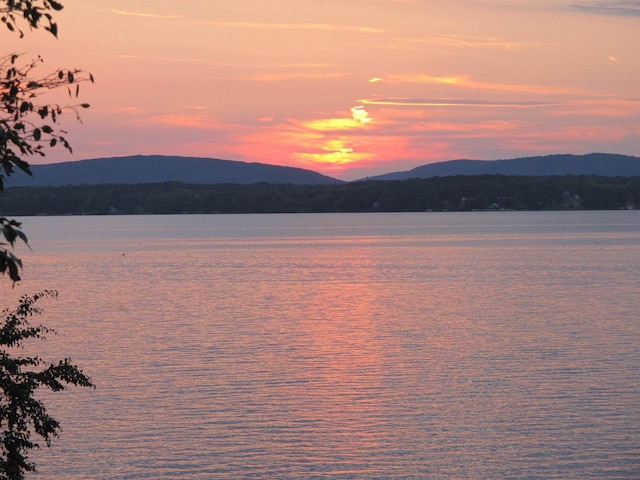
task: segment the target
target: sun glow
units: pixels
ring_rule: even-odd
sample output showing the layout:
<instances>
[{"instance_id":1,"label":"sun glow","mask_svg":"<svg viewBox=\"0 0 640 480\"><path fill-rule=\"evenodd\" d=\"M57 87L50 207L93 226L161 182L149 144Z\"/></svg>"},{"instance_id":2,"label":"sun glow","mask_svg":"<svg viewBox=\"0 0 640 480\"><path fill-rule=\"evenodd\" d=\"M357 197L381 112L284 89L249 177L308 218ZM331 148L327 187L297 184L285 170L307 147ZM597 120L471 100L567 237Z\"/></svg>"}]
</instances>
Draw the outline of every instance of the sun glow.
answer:
<instances>
[{"instance_id":1,"label":"sun glow","mask_svg":"<svg viewBox=\"0 0 640 480\"><path fill-rule=\"evenodd\" d=\"M343 165L351 164L357 162L370 159L372 155L368 153L355 153L352 151L348 152L342 151L327 151L329 152L315 153L310 153L298 152L294 153L293 157L305 163L312 164L320 164Z\"/></svg>"},{"instance_id":2,"label":"sun glow","mask_svg":"<svg viewBox=\"0 0 640 480\"><path fill-rule=\"evenodd\" d=\"M346 133L364 128L373 120L362 104L351 108L351 118L331 118L302 122L302 128L307 131L321 132L321 137L318 143L307 145L307 151L294 153L295 158L306 163L320 164L344 165L370 159L374 156L370 153L356 151L354 143L347 138Z\"/></svg>"},{"instance_id":3,"label":"sun glow","mask_svg":"<svg viewBox=\"0 0 640 480\"><path fill-rule=\"evenodd\" d=\"M368 123L372 121L372 118L370 118L368 113L363 106L356 106L351 109L353 120L363 125Z\"/></svg>"},{"instance_id":4,"label":"sun glow","mask_svg":"<svg viewBox=\"0 0 640 480\"><path fill-rule=\"evenodd\" d=\"M303 123L303 126L308 129L316 131L336 131L347 130L359 127L361 124L352 119L345 119L335 118L333 119L325 119L308 121Z\"/></svg>"},{"instance_id":5,"label":"sun glow","mask_svg":"<svg viewBox=\"0 0 640 480\"><path fill-rule=\"evenodd\" d=\"M354 151L353 148L347 146L345 140L328 140L322 148L323 150L331 152L337 152L345 154L351 153Z\"/></svg>"},{"instance_id":6,"label":"sun glow","mask_svg":"<svg viewBox=\"0 0 640 480\"><path fill-rule=\"evenodd\" d=\"M348 130L362 127L373 120L365 109L363 105L351 107L352 118L331 118L307 121L303 123L303 126L308 129L318 131L337 131Z\"/></svg>"}]
</instances>

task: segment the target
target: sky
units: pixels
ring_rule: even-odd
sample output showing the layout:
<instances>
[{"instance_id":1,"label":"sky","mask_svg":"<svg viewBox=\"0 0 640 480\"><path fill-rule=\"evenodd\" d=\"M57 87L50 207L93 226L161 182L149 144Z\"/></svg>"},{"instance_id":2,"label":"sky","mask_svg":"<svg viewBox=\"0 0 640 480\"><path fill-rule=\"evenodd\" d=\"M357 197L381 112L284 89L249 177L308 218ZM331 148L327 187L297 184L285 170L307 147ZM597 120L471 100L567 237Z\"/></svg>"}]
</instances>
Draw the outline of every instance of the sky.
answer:
<instances>
[{"instance_id":1,"label":"sky","mask_svg":"<svg viewBox=\"0 0 640 480\"><path fill-rule=\"evenodd\" d=\"M46 158L29 158L32 164L140 154L196 156L301 167L346 180L409 169L429 163L462 158L489 160L559 153L604 152L640 156L640 1L602 0L61 0L65 8L57 16L59 39L43 31L28 32L24 39L0 31L3 51L43 57L42 74L60 67L76 67L93 73L96 83L82 85L80 101L91 103L91 109L81 112L82 124L71 114L62 118L74 151L73 156L58 148L48 151ZM52 101L68 104L64 92Z\"/></svg>"}]
</instances>

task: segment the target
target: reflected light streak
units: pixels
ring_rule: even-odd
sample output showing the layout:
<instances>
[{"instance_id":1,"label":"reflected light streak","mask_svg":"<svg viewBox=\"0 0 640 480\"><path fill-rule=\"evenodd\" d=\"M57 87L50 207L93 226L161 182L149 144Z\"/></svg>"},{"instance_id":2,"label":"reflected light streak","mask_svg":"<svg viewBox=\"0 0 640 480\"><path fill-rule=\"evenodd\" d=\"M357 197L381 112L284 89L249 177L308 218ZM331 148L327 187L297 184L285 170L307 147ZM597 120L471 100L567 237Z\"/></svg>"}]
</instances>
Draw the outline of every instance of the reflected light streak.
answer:
<instances>
[{"instance_id":1,"label":"reflected light streak","mask_svg":"<svg viewBox=\"0 0 640 480\"><path fill-rule=\"evenodd\" d=\"M292 385L289 393L293 402L302 402L306 408L290 410L295 422L302 425L314 425L320 423L339 436L340 440L331 445L333 454L347 458L360 451L375 451L383 448L387 440L378 427L382 419L379 414L390 400L383 395L388 373L386 353L381 346L385 335L381 319L391 318L391 314L379 292L380 285L369 279L376 266L371 249L354 244L316 254L322 264L333 265L326 275L321 275L300 289L311 308L307 311L313 320L304 324L305 352L297 358L295 369L298 376L306 381ZM360 476L363 472L354 466L347 472Z\"/></svg>"}]
</instances>

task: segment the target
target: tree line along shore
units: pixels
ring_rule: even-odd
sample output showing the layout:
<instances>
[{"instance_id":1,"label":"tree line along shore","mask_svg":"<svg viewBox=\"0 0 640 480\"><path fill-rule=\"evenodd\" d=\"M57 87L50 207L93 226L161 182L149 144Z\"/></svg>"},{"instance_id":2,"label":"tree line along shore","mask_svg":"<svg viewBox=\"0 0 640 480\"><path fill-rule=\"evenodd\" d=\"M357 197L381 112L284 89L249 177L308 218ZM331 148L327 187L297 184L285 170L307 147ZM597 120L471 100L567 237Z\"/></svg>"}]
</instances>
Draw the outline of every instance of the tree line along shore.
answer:
<instances>
[{"instance_id":1,"label":"tree line along shore","mask_svg":"<svg viewBox=\"0 0 640 480\"><path fill-rule=\"evenodd\" d=\"M258 213L402 212L500 210L611 210L640 208L640 177L560 176L543 177L488 175L471 176L433 177L400 181L367 181L330 185L302 185L259 183L246 185L234 184L193 184L174 182L139 184L111 184L52 187L15 187L6 189L0 199L0 215L26 216L43 215L167 214Z\"/></svg>"}]
</instances>

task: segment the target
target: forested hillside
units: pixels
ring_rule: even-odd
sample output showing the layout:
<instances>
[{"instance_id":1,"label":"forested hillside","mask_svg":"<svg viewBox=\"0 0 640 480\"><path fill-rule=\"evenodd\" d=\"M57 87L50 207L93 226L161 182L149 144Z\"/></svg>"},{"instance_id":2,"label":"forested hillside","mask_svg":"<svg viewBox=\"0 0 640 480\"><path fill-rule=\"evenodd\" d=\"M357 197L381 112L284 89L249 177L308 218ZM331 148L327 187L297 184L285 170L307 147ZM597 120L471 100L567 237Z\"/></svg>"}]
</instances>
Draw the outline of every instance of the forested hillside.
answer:
<instances>
[{"instance_id":1,"label":"forested hillside","mask_svg":"<svg viewBox=\"0 0 640 480\"><path fill-rule=\"evenodd\" d=\"M412 178L426 178L440 176L475 175L539 176L592 175L612 177L621 176L640 176L640 157L606 153L592 153L583 155L560 154L499 160L454 160L429 164L417 167L409 171L391 173L369 178L369 180L404 180Z\"/></svg>"},{"instance_id":2,"label":"forested hillside","mask_svg":"<svg viewBox=\"0 0 640 480\"><path fill-rule=\"evenodd\" d=\"M461 211L491 209L535 210L546 209L616 209L640 207L640 177L514 177L494 175L442 177L401 181L373 181L334 185L284 185L263 183L248 185L227 184L201 185L178 183L52 187L16 187L7 189L0 198L0 215L151 214L192 213L243 213L411 211Z\"/></svg>"},{"instance_id":3,"label":"forested hillside","mask_svg":"<svg viewBox=\"0 0 640 480\"><path fill-rule=\"evenodd\" d=\"M217 159L155 155L137 155L135 156L94 159L30 166L33 176L21 175L10 176L7 186L53 186L111 184L178 182L199 184L228 183L248 184L260 182L302 184L337 184L343 182L307 169Z\"/></svg>"}]
</instances>

